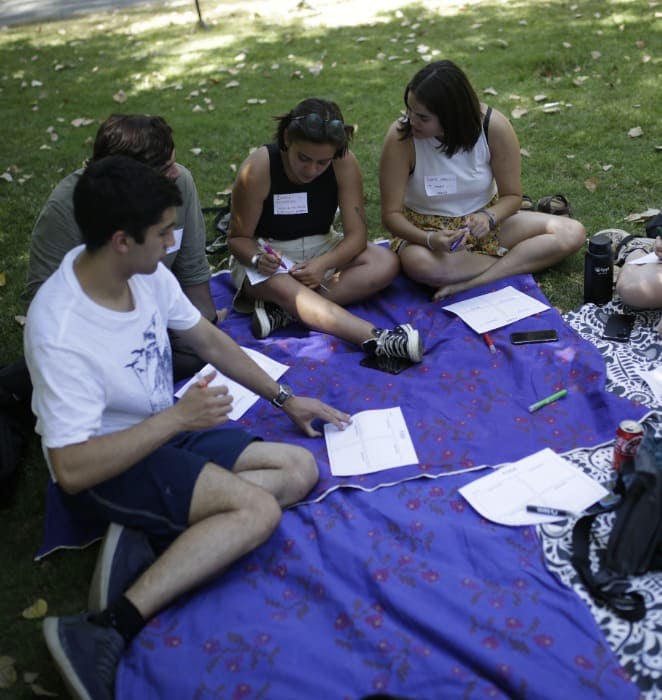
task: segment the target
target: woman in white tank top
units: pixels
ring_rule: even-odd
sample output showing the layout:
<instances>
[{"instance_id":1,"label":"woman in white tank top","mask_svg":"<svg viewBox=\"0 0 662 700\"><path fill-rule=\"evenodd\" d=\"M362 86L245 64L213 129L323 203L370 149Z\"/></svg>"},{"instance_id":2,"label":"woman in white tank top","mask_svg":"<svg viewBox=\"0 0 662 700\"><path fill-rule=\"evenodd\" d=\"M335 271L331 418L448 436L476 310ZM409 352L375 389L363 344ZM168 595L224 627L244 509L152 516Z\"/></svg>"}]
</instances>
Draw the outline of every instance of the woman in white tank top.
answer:
<instances>
[{"instance_id":1,"label":"woman in white tank top","mask_svg":"<svg viewBox=\"0 0 662 700\"><path fill-rule=\"evenodd\" d=\"M382 224L394 236L393 247L399 254L405 274L417 281L435 288L435 299L512 275L535 272L553 265L582 248L586 236L584 228L577 220L538 212L521 211L521 162L519 142L510 123L503 114L481 103L464 72L450 60L429 63L417 73L405 89L406 115L392 123L385 138L380 163L380 179Z\"/></svg>"}]
</instances>

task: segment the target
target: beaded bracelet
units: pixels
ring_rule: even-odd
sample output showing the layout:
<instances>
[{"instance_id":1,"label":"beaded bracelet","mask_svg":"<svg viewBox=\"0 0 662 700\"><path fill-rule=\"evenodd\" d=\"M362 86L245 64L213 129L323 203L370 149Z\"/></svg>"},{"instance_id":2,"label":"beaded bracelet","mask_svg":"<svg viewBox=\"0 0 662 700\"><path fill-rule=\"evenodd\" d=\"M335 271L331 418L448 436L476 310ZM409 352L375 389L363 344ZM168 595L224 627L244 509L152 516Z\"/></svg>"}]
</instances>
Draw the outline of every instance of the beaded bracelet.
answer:
<instances>
[{"instance_id":1,"label":"beaded bracelet","mask_svg":"<svg viewBox=\"0 0 662 700\"><path fill-rule=\"evenodd\" d=\"M486 215L490 221L489 226L490 231L494 230L496 226L496 220L494 216L491 212L486 209L482 209L475 212L477 213Z\"/></svg>"},{"instance_id":2,"label":"beaded bracelet","mask_svg":"<svg viewBox=\"0 0 662 700\"><path fill-rule=\"evenodd\" d=\"M433 250L432 246L430 242L430 239L434 231L428 231L426 237L426 246L431 250Z\"/></svg>"}]
</instances>

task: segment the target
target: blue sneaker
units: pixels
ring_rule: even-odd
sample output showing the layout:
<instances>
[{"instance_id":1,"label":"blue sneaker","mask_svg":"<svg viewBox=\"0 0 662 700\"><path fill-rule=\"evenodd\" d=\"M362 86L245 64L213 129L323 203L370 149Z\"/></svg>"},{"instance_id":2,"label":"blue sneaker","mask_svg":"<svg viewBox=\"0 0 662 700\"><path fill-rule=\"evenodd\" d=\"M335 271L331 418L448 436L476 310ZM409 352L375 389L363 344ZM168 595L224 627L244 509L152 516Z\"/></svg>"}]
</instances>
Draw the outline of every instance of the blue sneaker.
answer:
<instances>
[{"instance_id":1,"label":"blue sneaker","mask_svg":"<svg viewBox=\"0 0 662 700\"><path fill-rule=\"evenodd\" d=\"M49 650L68 689L75 700L114 700L114 684L118 664L125 647L125 642L119 633L113 628L99 626L90 622L88 613L58 618L49 617L44 620L43 633Z\"/></svg>"},{"instance_id":2,"label":"blue sneaker","mask_svg":"<svg viewBox=\"0 0 662 700\"><path fill-rule=\"evenodd\" d=\"M145 533L116 524L111 523L102 542L91 584L88 599L88 609L93 612L104 610L125 592L131 585L155 560L156 556Z\"/></svg>"}]
</instances>

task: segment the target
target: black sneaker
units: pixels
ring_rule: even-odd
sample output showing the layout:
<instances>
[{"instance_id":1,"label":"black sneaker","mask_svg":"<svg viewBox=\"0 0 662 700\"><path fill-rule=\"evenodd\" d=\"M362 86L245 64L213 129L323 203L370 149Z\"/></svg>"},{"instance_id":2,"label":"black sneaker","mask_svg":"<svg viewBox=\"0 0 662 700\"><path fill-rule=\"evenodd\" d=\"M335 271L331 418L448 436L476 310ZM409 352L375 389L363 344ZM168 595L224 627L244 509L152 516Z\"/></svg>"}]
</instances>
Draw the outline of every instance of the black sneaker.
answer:
<instances>
[{"instance_id":1,"label":"black sneaker","mask_svg":"<svg viewBox=\"0 0 662 700\"><path fill-rule=\"evenodd\" d=\"M76 700L114 700L114 684L118 664L125 647L125 643L121 635L113 628L96 625L89 621L89 614L84 614L59 618L49 617L44 620L43 632L48 648L71 695Z\"/></svg>"},{"instance_id":2,"label":"black sneaker","mask_svg":"<svg viewBox=\"0 0 662 700\"><path fill-rule=\"evenodd\" d=\"M254 337L258 339L264 339L277 330L285 327L294 321L294 318L282 308L275 304L261 300L256 300L253 313L251 328Z\"/></svg>"},{"instance_id":3,"label":"black sneaker","mask_svg":"<svg viewBox=\"0 0 662 700\"><path fill-rule=\"evenodd\" d=\"M102 542L98 556L88 598L88 609L93 612L104 610L125 592L141 573L147 569L155 560L156 556L145 533L116 524L111 523Z\"/></svg>"},{"instance_id":4,"label":"black sneaker","mask_svg":"<svg viewBox=\"0 0 662 700\"><path fill-rule=\"evenodd\" d=\"M373 329L374 338L363 342L362 347L364 351L379 356L404 358L416 363L422 361L423 350L422 343L418 331L414 329L408 324L399 324L393 330Z\"/></svg>"}]
</instances>

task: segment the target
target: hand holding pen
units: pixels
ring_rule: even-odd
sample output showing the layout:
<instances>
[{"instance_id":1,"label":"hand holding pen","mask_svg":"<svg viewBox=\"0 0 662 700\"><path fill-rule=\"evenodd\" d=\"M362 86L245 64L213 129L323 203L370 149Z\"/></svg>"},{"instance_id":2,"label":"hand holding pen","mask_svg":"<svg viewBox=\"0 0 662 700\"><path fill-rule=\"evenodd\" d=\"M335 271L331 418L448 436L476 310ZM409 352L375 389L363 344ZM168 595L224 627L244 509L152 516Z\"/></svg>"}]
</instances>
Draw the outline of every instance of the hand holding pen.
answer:
<instances>
[{"instance_id":1,"label":"hand holding pen","mask_svg":"<svg viewBox=\"0 0 662 700\"><path fill-rule=\"evenodd\" d=\"M279 267L287 271L288 270L287 266L284 262L281 255L275 251L272 247L261 238L256 241L260 247L268 257L265 257L265 262L269 263L268 267L273 269L268 270L269 275L273 274L276 270ZM275 265L270 259L272 256L276 261Z\"/></svg>"}]
</instances>

